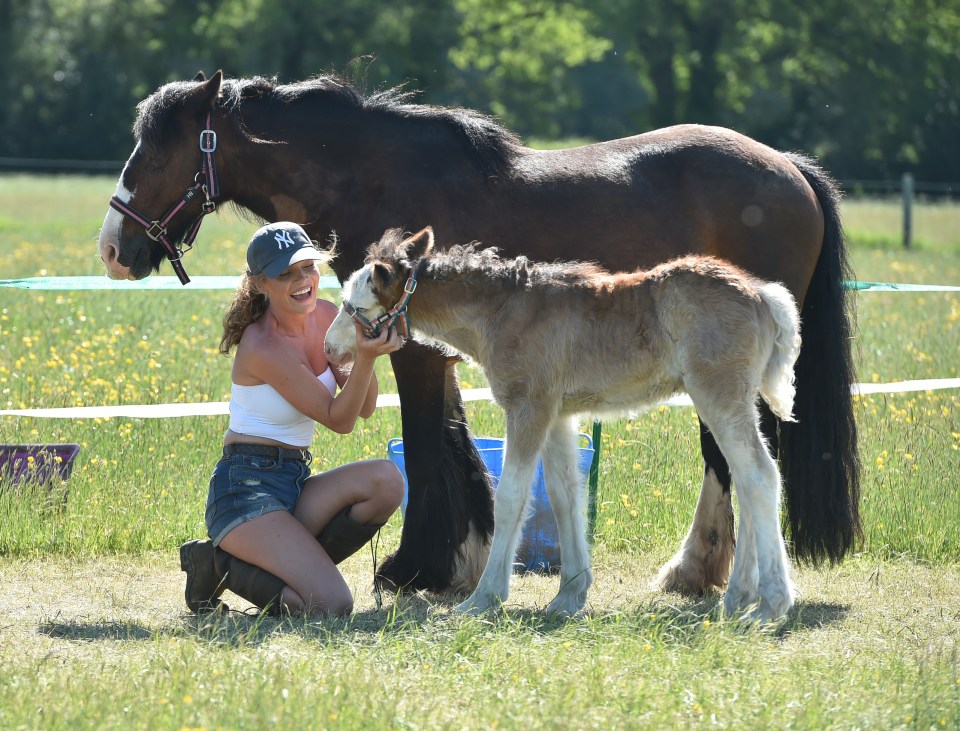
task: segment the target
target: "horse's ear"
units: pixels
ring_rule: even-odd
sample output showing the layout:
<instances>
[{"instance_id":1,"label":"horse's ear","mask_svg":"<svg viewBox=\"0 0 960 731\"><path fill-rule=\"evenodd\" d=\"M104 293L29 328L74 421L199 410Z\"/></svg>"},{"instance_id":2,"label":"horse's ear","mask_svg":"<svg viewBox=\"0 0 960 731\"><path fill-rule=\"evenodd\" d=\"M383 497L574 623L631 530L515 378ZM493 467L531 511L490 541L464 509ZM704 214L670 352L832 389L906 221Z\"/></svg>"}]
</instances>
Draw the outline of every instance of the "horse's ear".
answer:
<instances>
[{"instance_id":1,"label":"horse's ear","mask_svg":"<svg viewBox=\"0 0 960 731\"><path fill-rule=\"evenodd\" d=\"M403 247L409 260L414 260L422 258L431 252L434 242L434 236L432 227L428 226L410 238L403 242Z\"/></svg>"},{"instance_id":2,"label":"horse's ear","mask_svg":"<svg viewBox=\"0 0 960 731\"><path fill-rule=\"evenodd\" d=\"M214 108L219 95L223 77L222 71L218 70L211 76L209 80L200 80L200 84L195 90L191 92L191 99L193 103L200 107L201 110L206 111ZM197 76L203 76L202 73Z\"/></svg>"},{"instance_id":3,"label":"horse's ear","mask_svg":"<svg viewBox=\"0 0 960 731\"><path fill-rule=\"evenodd\" d=\"M193 81L197 82L201 82L206 81L206 78L204 73L203 70L199 70L193 80Z\"/></svg>"}]
</instances>

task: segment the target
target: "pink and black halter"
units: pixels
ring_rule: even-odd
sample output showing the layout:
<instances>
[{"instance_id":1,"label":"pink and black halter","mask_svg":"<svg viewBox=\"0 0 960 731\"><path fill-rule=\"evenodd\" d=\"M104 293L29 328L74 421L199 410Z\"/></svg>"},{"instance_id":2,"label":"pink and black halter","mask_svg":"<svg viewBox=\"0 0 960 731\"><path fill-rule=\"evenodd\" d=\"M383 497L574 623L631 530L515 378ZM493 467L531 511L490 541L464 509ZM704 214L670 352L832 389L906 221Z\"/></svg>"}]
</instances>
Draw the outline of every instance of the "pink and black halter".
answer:
<instances>
[{"instance_id":1,"label":"pink and black halter","mask_svg":"<svg viewBox=\"0 0 960 731\"><path fill-rule=\"evenodd\" d=\"M149 238L162 244L180 282L185 285L190 281L181 262L182 256L191 249L204 216L216 210L217 204L216 199L219 195L219 184L213 154L217 146L217 137L211 126L211 115L209 111L206 118L206 128L200 132L199 145L201 153L201 168L194 178L194 183L183 195L181 199L169 209L158 219L153 220L116 196L111 197L110 206L137 222L144 227ZM201 212L187 230L182 242L172 241L168 234L168 226L171 220L194 199L199 192L203 193L205 198Z\"/></svg>"}]
</instances>

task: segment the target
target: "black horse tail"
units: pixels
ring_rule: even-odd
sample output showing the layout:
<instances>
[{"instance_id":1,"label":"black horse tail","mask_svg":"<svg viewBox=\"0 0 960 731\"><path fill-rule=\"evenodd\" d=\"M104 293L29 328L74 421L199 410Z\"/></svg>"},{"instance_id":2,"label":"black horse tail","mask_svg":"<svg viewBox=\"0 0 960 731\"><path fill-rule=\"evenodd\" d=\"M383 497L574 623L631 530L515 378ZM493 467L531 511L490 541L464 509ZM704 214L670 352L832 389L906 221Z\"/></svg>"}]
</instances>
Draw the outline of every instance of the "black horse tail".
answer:
<instances>
[{"instance_id":1,"label":"black horse tail","mask_svg":"<svg viewBox=\"0 0 960 731\"><path fill-rule=\"evenodd\" d=\"M795 423L780 424L780 453L792 550L797 558L815 565L838 562L863 539L859 510L861 466L851 390L854 380L852 337L855 322L844 280L851 278L840 214L840 191L835 181L814 160L796 153L786 153L787 158L800 170L817 196L824 215L825 228L822 249L801 309L802 344L795 371L797 391L795 401Z\"/></svg>"}]
</instances>

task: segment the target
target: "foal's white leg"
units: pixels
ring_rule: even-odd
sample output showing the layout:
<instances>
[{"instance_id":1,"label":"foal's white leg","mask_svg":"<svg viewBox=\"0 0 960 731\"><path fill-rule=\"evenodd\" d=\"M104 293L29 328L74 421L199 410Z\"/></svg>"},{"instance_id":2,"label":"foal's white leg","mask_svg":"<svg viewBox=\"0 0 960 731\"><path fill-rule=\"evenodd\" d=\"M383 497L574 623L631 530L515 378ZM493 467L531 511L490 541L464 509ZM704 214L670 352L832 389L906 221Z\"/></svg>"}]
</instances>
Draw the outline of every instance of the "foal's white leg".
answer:
<instances>
[{"instance_id":1,"label":"foal's white leg","mask_svg":"<svg viewBox=\"0 0 960 731\"><path fill-rule=\"evenodd\" d=\"M750 606L759 598L759 604L745 618L750 621L769 622L783 617L795 603L796 591L790 577L790 566L779 522L780 476L776 464L767 451L760 435L755 409L750 407L749 412L711 422L711 428L730 466L741 514L740 527L732 574L724 600L725 611L731 615Z\"/></svg>"},{"instance_id":2,"label":"foal's white leg","mask_svg":"<svg viewBox=\"0 0 960 731\"><path fill-rule=\"evenodd\" d=\"M544 436L543 426L538 429L527 421L520 425L517 419L507 414L507 435L503 471L495 493L494 506L494 531L487 562L476 588L469 598L456 607L456 612L478 614L489 610L498 609L509 595L509 582L523 524L526 518L531 485Z\"/></svg>"},{"instance_id":3,"label":"foal's white leg","mask_svg":"<svg viewBox=\"0 0 960 731\"><path fill-rule=\"evenodd\" d=\"M574 615L584 607L588 590L593 580L590 564L589 548L586 538L585 501L585 491L577 463L578 443L577 421L572 417L562 417L556 421L547 436L542 455L544 466L545 485L557 523L561 550L561 568L559 592L547 607L547 612L569 616Z\"/></svg>"}]
</instances>

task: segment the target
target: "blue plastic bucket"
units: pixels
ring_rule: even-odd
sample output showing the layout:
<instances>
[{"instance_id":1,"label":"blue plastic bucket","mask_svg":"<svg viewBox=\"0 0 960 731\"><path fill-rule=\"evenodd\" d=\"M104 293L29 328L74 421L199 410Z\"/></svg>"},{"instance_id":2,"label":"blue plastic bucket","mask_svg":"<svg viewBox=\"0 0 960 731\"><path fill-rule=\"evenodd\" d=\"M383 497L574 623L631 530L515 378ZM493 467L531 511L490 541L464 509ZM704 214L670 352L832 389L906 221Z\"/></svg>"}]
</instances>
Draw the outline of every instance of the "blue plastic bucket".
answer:
<instances>
[{"instance_id":1,"label":"blue plastic bucket","mask_svg":"<svg viewBox=\"0 0 960 731\"><path fill-rule=\"evenodd\" d=\"M532 485L530 516L524 526L516 560L524 570L546 572L558 569L560 565L560 551L558 529L546 490L542 461L538 462ZM499 482L503 467L504 439L485 437L474 437L473 442L492 477L495 487ZM584 489L594 454L592 439L588 434L580 434L579 439L587 445L579 447L578 464ZM389 439L387 450L388 458L402 471L406 483L405 463L402 438ZM407 501L406 492L401 509L405 512Z\"/></svg>"}]
</instances>

